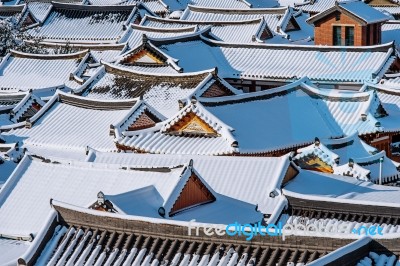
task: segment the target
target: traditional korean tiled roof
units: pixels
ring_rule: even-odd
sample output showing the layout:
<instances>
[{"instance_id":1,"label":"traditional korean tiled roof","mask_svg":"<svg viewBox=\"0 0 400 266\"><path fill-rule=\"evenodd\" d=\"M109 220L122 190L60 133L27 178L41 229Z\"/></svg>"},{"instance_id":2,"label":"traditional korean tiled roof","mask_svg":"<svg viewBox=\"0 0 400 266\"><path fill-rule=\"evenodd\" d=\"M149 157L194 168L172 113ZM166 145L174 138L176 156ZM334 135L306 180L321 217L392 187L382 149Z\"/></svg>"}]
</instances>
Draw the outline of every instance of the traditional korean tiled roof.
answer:
<instances>
[{"instance_id":1,"label":"traditional korean tiled roof","mask_svg":"<svg viewBox=\"0 0 400 266\"><path fill-rule=\"evenodd\" d=\"M4 19L9 17L16 16L20 15L23 11L25 7L25 5L0 5L0 19Z\"/></svg>"},{"instance_id":2,"label":"traditional korean tiled roof","mask_svg":"<svg viewBox=\"0 0 400 266\"><path fill-rule=\"evenodd\" d=\"M115 43L121 38L126 31L130 23L133 23L139 15L138 9L136 5L118 6L107 6L106 10L104 6L82 5L59 3L53 2L52 7L46 18L40 26L28 30L28 33L35 37L43 38L45 41L60 42L83 43Z\"/></svg>"},{"instance_id":3,"label":"traditional korean tiled roof","mask_svg":"<svg viewBox=\"0 0 400 266\"><path fill-rule=\"evenodd\" d=\"M380 168L382 166L382 182L386 183L397 179L400 174L399 167L399 163L393 161L386 156L384 151L379 152L376 148L370 146L363 141L355 134L337 139L324 139L304 148L298 149L298 154L294 157L294 161L302 168L316 171L332 173L345 176L351 176L357 179L371 181L377 183L379 182ZM323 163L316 161L317 156ZM383 159L382 165L379 159Z\"/></svg>"},{"instance_id":4,"label":"traditional korean tiled roof","mask_svg":"<svg viewBox=\"0 0 400 266\"><path fill-rule=\"evenodd\" d=\"M212 97L231 95L242 93L234 88L222 79L218 77L214 70L183 74L164 74L162 75L131 70L125 67L121 67L107 63L103 63L101 68L78 90L74 93L81 93L83 96L96 99L131 99L141 97L150 105L165 116L169 117L175 114L179 111L179 107L178 100L189 100L192 96L199 97L199 96Z\"/></svg>"},{"instance_id":5,"label":"traditional korean tiled roof","mask_svg":"<svg viewBox=\"0 0 400 266\"><path fill-rule=\"evenodd\" d=\"M306 171L302 170L295 179L287 184L283 189L283 194L294 198L325 202L334 202L344 204L355 204L377 206L382 206L399 208L400 204L398 194L400 193L400 189L397 187L384 186L376 185L370 182L362 181L352 177L320 173L313 171Z\"/></svg>"},{"instance_id":6,"label":"traditional korean tiled roof","mask_svg":"<svg viewBox=\"0 0 400 266\"><path fill-rule=\"evenodd\" d=\"M40 256L36 262L41 263L75 262L82 263L104 263L108 265L115 263L137 264L141 263L165 265L179 265L183 264L190 265L214 265L225 264L234 266L243 265L269 265L295 263L299 265L305 265L327 254L332 248L321 250L316 246L310 247L306 250L295 244L286 245L287 242L273 244L264 240L259 240L250 242L230 239L226 236L223 240L216 237L202 239L198 238L185 239L182 231L187 230L184 224L168 224L162 225L177 233L167 233L162 237L151 234L145 234L135 230L123 229L122 234L118 227L112 230L106 228L102 225L96 229L88 226L82 226L80 221L72 221L65 214L74 214L79 217L92 218L102 220L109 218L119 222L123 218L115 214L107 214L100 216L95 212L86 210L61 202L53 200L53 206L67 222L61 223L56 223L55 229L51 228L48 229L51 239L48 243L54 243L54 245L46 245L46 248L38 250ZM129 228L135 228L142 224L153 227L155 224L138 219L130 218L129 222ZM28 263L29 255L25 252L23 262ZM358 256L353 256L352 260L357 260ZM366 256L363 251L361 256ZM298 241L305 239L301 237Z\"/></svg>"},{"instance_id":7,"label":"traditional korean tiled roof","mask_svg":"<svg viewBox=\"0 0 400 266\"><path fill-rule=\"evenodd\" d=\"M399 50L400 38L400 21L394 20L390 20L383 24L381 29L382 31L381 39L382 37L382 42L387 42L388 40L393 41L395 41L395 43L397 46L397 50ZM400 13L400 7L399 9L399 15Z\"/></svg>"},{"instance_id":8,"label":"traditional korean tiled roof","mask_svg":"<svg viewBox=\"0 0 400 266\"><path fill-rule=\"evenodd\" d=\"M185 28L181 27L177 28L154 28L145 26L141 26L133 24L131 24L129 28L123 37L119 41L121 44L126 42L129 46L133 48L139 46L141 43L143 34L151 38L160 39L172 37L183 36L197 31L196 25L189 25Z\"/></svg>"},{"instance_id":9,"label":"traditional korean tiled roof","mask_svg":"<svg viewBox=\"0 0 400 266\"><path fill-rule=\"evenodd\" d=\"M187 105L174 116L163 122L158 124L151 128L135 131L127 131L122 133L122 136L117 136L118 145L140 152L153 153L179 154L222 155L236 153L238 149L236 146L237 142L231 133L232 129L207 111L201 104L196 103L192 103ZM180 125L184 121L189 121L187 125Z\"/></svg>"},{"instance_id":10,"label":"traditional korean tiled roof","mask_svg":"<svg viewBox=\"0 0 400 266\"><path fill-rule=\"evenodd\" d=\"M239 21L255 19L263 17L269 28L274 32L279 33L286 30L288 23L293 15L292 10L286 7L270 8L232 9L217 8L201 7L190 5L188 5L181 17L180 20L195 21L220 22L235 21Z\"/></svg>"},{"instance_id":11,"label":"traditional korean tiled roof","mask_svg":"<svg viewBox=\"0 0 400 266\"><path fill-rule=\"evenodd\" d=\"M45 104L45 102L41 99L31 92L30 91L11 111L10 116L11 120L15 123L21 122L34 116Z\"/></svg>"},{"instance_id":12,"label":"traditional korean tiled roof","mask_svg":"<svg viewBox=\"0 0 400 266\"><path fill-rule=\"evenodd\" d=\"M351 0L347 1L337 2L334 6L312 17L308 21L309 23L313 23L336 11L342 12L346 14L350 14L351 16L355 17L366 25L367 24L380 23L386 21L390 19L387 15L372 7L362 1L356 0Z\"/></svg>"},{"instance_id":13,"label":"traditional korean tiled roof","mask_svg":"<svg viewBox=\"0 0 400 266\"><path fill-rule=\"evenodd\" d=\"M329 9L335 6L335 1L337 0L313 0L309 1L296 1L294 4L294 8L301 10L305 12L314 13L319 13Z\"/></svg>"},{"instance_id":14,"label":"traditional korean tiled roof","mask_svg":"<svg viewBox=\"0 0 400 266\"><path fill-rule=\"evenodd\" d=\"M382 131L387 132L398 132L400 129L397 120L399 113L398 109L400 105L400 92L396 89L389 88L392 86L387 84L385 79L383 84L368 84L365 89L368 90L372 88L376 93L380 100L384 109L387 112L388 116L378 118L378 120L381 124L382 128Z\"/></svg>"},{"instance_id":15,"label":"traditional korean tiled roof","mask_svg":"<svg viewBox=\"0 0 400 266\"><path fill-rule=\"evenodd\" d=\"M281 199L277 196L275 198L267 197L269 189L275 190L275 186L280 187L289 165L288 157L272 158L260 158L249 164L257 168L252 170L255 174L244 180L237 173L231 178L222 178L206 169L207 165L217 167L216 163L209 161L213 158L198 157L200 167L197 171L196 160L176 165L166 164L162 159L151 166L146 166L111 164L105 164L81 162L67 162L36 159L26 155L0 192L1 203L0 216L2 221L0 228L1 234L26 236L32 233L36 235L45 223L50 213L49 199L55 198L79 207L87 208L92 205L99 191L103 192L106 198L110 200L120 215L129 215L142 216L142 219L163 218L158 212L158 207L164 207L167 212L178 198L185 185L193 174L217 200L207 205L198 206L172 216L167 214L164 218L168 219L188 222L193 219L202 222L222 224L228 224L231 220L241 222L257 222L263 220L263 213L272 213ZM228 162L232 166L236 161L236 169L243 173L237 165L244 166L244 160L239 159L230 161L221 157L220 162ZM231 184L235 180L235 190L226 186L227 182ZM231 170L223 172L223 176L231 176ZM243 184L249 182L253 181L244 189ZM227 170L227 165L218 165ZM265 178L271 180L265 184ZM132 199L138 204L132 205ZM157 158L147 158L152 160Z\"/></svg>"},{"instance_id":16,"label":"traditional korean tiled roof","mask_svg":"<svg viewBox=\"0 0 400 266\"><path fill-rule=\"evenodd\" d=\"M359 47L321 46L257 44L231 44L215 41L198 34L190 39L162 41L152 40L151 43L172 59L179 60L178 65L185 71L197 71L217 66L221 77L226 78L265 80L275 80L287 81L307 76L313 81L332 83L346 83L361 84L366 81L377 82L389 68L395 59L395 51L392 43L374 46ZM304 57L309 61L308 68L304 67Z\"/></svg>"},{"instance_id":17,"label":"traditional korean tiled roof","mask_svg":"<svg viewBox=\"0 0 400 266\"><path fill-rule=\"evenodd\" d=\"M233 139L227 142L220 137L212 138L205 137L189 138L182 136L165 134L163 129L167 126L156 126L145 131L131 131L117 143L142 152L156 153L211 154L223 154L235 152L246 154L272 152L306 145L313 141L315 137L324 138L335 138L356 133L363 134L379 132L383 130L377 119L382 116L384 111L374 92L351 92L317 89L309 85L307 80L303 79L289 85L261 92L216 98L199 98L200 103L191 104L200 107L204 106L209 114L218 118L231 129ZM177 122L181 120L181 114L170 119ZM297 113L299 108L308 112ZM234 149L228 145L233 145L233 140L236 144ZM188 145L197 141L200 145ZM217 147L216 141L222 145ZM262 120L257 119L261 114ZM207 119L202 119L208 123Z\"/></svg>"},{"instance_id":18,"label":"traditional korean tiled roof","mask_svg":"<svg viewBox=\"0 0 400 266\"><path fill-rule=\"evenodd\" d=\"M186 163L188 160L193 159L195 168L206 182L218 193L242 200L254 204L258 204L260 212L265 213L272 214L280 201L279 197L269 198L262 196L267 192L271 192L280 187L283 181L289 163L287 156L279 157L265 157L215 156L185 155L161 154L108 153L96 152L88 155L87 161L104 164L117 164L123 167L170 167ZM228 186L226 182L236 184L244 189L238 190L233 190ZM226 180L219 178L225 173L229 173L230 178ZM263 177L266 172L272 173L266 177ZM242 179L243 175L247 175L248 179ZM264 182L266 178L268 178L268 182ZM245 183L248 184L245 188Z\"/></svg>"},{"instance_id":19,"label":"traditional korean tiled roof","mask_svg":"<svg viewBox=\"0 0 400 266\"><path fill-rule=\"evenodd\" d=\"M185 28L191 26L196 26L200 29L204 29L211 26L211 30L209 34L214 39L226 42L235 43L267 42L270 43L278 42L282 43L289 41L282 36L276 36L276 40L271 38L275 37L263 18L258 18L249 20L241 21L191 21L167 19L149 16L145 16L140 24L147 27L151 27L163 29L176 28ZM242 32L239 36L235 32Z\"/></svg>"},{"instance_id":20,"label":"traditional korean tiled roof","mask_svg":"<svg viewBox=\"0 0 400 266\"><path fill-rule=\"evenodd\" d=\"M2 130L10 130L7 132L1 133L10 141L16 140L22 141L25 147L31 146L59 150L84 152L87 146L106 151L112 151L116 149L113 138L109 136L109 125L123 118L128 112L131 107L135 104L135 100L105 101L95 100L66 94L58 91L41 110L32 117L29 122L23 122L8 126L1 127ZM101 128L104 128L101 134Z\"/></svg>"},{"instance_id":21,"label":"traditional korean tiled roof","mask_svg":"<svg viewBox=\"0 0 400 266\"><path fill-rule=\"evenodd\" d=\"M28 93L3 93L1 94L0 95L0 112L1 114L4 110L6 112L14 108L27 94Z\"/></svg>"},{"instance_id":22,"label":"traditional korean tiled roof","mask_svg":"<svg viewBox=\"0 0 400 266\"><path fill-rule=\"evenodd\" d=\"M71 54L59 55L42 55L22 53L16 51L12 51L6 56L5 56L0 64L0 91L8 93L12 92L27 91L31 89L38 90L63 88L66 81L70 78L70 74L74 72L79 68L84 67L85 61L88 55L87 51L83 51Z\"/></svg>"}]
</instances>

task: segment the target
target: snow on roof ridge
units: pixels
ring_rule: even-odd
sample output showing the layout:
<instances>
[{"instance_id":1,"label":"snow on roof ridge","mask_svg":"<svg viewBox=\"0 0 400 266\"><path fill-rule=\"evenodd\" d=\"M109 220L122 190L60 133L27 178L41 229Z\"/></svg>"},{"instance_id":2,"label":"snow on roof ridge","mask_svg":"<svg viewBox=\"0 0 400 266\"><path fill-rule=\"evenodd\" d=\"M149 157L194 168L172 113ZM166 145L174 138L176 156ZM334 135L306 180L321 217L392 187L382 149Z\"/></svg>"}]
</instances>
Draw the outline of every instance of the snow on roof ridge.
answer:
<instances>
[{"instance_id":1,"label":"snow on roof ridge","mask_svg":"<svg viewBox=\"0 0 400 266\"><path fill-rule=\"evenodd\" d=\"M362 92L358 91L340 90L332 89L327 89L319 88L317 89L309 85L304 83L303 88L315 94L331 98L352 98L371 97L374 93L371 91Z\"/></svg>"},{"instance_id":2,"label":"snow on roof ridge","mask_svg":"<svg viewBox=\"0 0 400 266\"><path fill-rule=\"evenodd\" d=\"M186 32L190 30L192 31L191 33L195 32L197 30L197 26L195 25L190 25L186 27L170 28L162 28L154 27L139 25L131 23L130 26L133 30L134 29L142 31L157 32Z\"/></svg>"},{"instance_id":3,"label":"snow on roof ridge","mask_svg":"<svg viewBox=\"0 0 400 266\"><path fill-rule=\"evenodd\" d=\"M63 95L69 97L77 99L79 99L92 102L112 103L128 103L133 102L131 103L136 103L136 100L134 99L95 99L77 95L72 94L59 90L57 90L55 94L55 96Z\"/></svg>"},{"instance_id":4,"label":"snow on roof ridge","mask_svg":"<svg viewBox=\"0 0 400 266\"><path fill-rule=\"evenodd\" d=\"M51 1L52 6L56 8L66 9L81 10L86 10L97 9L101 8L104 12L115 11L119 11L124 10L129 11L134 9L131 8L137 7L137 3L125 5L85 5L80 3L70 2L65 2ZM114 8L114 10L112 9L109 8Z\"/></svg>"},{"instance_id":5,"label":"snow on roof ridge","mask_svg":"<svg viewBox=\"0 0 400 266\"><path fill-rule=\"evenodd\" d=\"M122 71L132 73L139 75L149 76L178 77L176 78L183 77L187 77L196 76L208 73L215 73L216 69L216 68L205 70L195 72L177 73L161 73L163 74L152 72L147 72L134 69L130 68L121 67L121 65L118 65L107 62L101 60L101 64L108 67Z\"/></svg>"},{"instance_id":6,"label":"snow on roof ridge","mask_svg":"<svg viewBox=\"0 0 400 266\"><path fill-rule=\"evenodd\" d=\"M353 158L354 162L361 164L365 164L370 163L374 161L379 160L381 158L386 158L386 152L384 150L377 153L367 157L357 158Z\"/></svg>"},{"instance_id":7,"label":"snow on roof ridge","mask_svg":"<svg viewBox=\"0 0 400 266\"><path fill-rule=\"evenodd\" d=\"M400 203L387 202L367 200L362 200L351 198L340 198L340 196L347 195L345 192L337 196L327 195L328 196L323 196L308 194L304 194L297 192L292 192L285 187L281 189L283 190L283 195L284 195L300 199L304 199L308 200L326 202L334 202L346 204L358 204L363 206L366 205L379 206L400 208ZM349 184L354 186L358 186L365 185L362 187L369 187L373 186L376 188L381 188L378 191L384 192L387 186L379 185L374 184L368 181L359 180L351 177L325 173L319 173L307 170L299 170L302 172L308 172L328 178L341 181Z\"/></svg>"},{"instance_id":8,"label":"snow on roof ridge","mask_svg":"<svg viewBox=\"0 0 400 266\"><path fill-rule=\"evenodd\" d=\"M21 57L37 59L45 60L60 59L78 59L90 52L89 51L88 49L72 53L66 54L40 54L28 53L15 50L10 50L10 54L15 57Z\"/></svg>"},{"instance_id":9,"label":"snow on roof ridge","mask_svg":"<svg viewBox=\"0 0 400 266\"><path fill-rule=\"evenodd\" d=\"M188 39L201 38L202 34L210 32L212 28L212 25L208 25L208 26L203 28L203 29L192 32L185 35L173 36L161 38L147 36L148 39L150 44L152 43L150 42L168 42L180 40L184 39Z\"/></svg>"},{"instance_id":10,"label":"snow on roof ridge","mask_svg":"<svg viewBox=\"0 0 400 266\"><path fill-rule=\"evenodd\" d=\"M359 139L357 130L356 132L355 130L352 134L340 138L330 139L321 139L321 142L325 144L326 145L335 145L347 143L354 140Z\"/></svg>"},{"instance_id":11,"label":"snow on roof ridge","mask_svg":"<svg viewBox=\"0 0 400 266\"><path fill-rule=\"evenodd\" d=\"M289 8L285 6L272 8L253 8L249 9L233 8L226 8L210 7L188 4L186 8L193 11L197 11L201 10L206 11L210 11L209 13L214 13L211 11L216 11L221 12L225 11L231 13L235 14L240 13L257 13L265 11L282 11L287 9ZM232 12L232 11L236 11L237 12Z\"/></svg>"},{"instance_id":12,"label":"snow on roof ridge","mask_svg":"<svg viewBox=\"0 0 400 266\"><path fill-rule=\"evenodd\" d=\"M248 43L229 43L210 39L201 34L200 33L200 37L203 41L211 43L215 45L221 46L240 47L245 46L253 48L276 49L290 49L294 50L299 48L307 50L335 50L344 52L351 51L360 51L365 50L372 51L381 49L385 48L389 48L393 49L394 45L394 41L382 44L373 45L369 46L338 46L316 45L312 45L278 44L264 43L260 44ZM389 50L391 52L393 51Z\"/></svg>"},{"instance_id":13,"label":"snow on roof ridge","mask_svg":"<svg viewBox=\"0 0 400 266\"><path fill-rule=\"evenodd\" d=\"M366 86L361 89L366 90L368 86L373 87L379 91L386 92L392 94L396 94L394 95L400 96L400 90L387 87L383 84L365 83Z\"/></svg>"},{"instance_id":14,"label":"snow on roof ridge","mask_svg":"<svg viewBox=\"0 0 400 266\"><path fill-rule=\"evenodd\" d=\"M364 236L359 239L344 246L339 248L332 252L312 262L308 263L309 266L313 266L326 265L341 258L346 255L350 254L350 253L359 249L365 246L371 242L372 238L368 236Z\"/></svg>"},{"instance_id":15,"label":"snow on roof ridge","mask_svg":"<svg viewBox=\"0 0 400 266\"><path fill-rule=\"evenodd\" d=\"M143 25L146 20L160 21L161 22L170 23L175 24L173 23L188 24L209 24L211 25L216 24L237 25L247 24L258 23L261 19L262 21L263 17L257 18L240 20L230 21L203 21L187 20L173 19L169 19L158 17L150 16L146 14L142 20L140 24L141 25Z\"/></svg>"},{"instance_id":16,"label":"snow on roof ridge","mask_svg":"<svg viewBox=\"0 0 400 266\"><path fill-rule=\"evenodd\" d=\"M199 101L203 103L220 103L225 102L238 101L248 99L256 99L263 96L277 93L289 90L294 88L298 86L304 86L302 85L309 81L308 77L304 77L300 79L288 84L278 87L266 90L256 92L248 93L244 93L237 95L224 96L220 97L210 98L202 98L204 97L199 98Z\"/></svg>"},{"instance_id":17,"label":"snow on roof ridge","mask_svg":"<svg viewBox=\"0 0 400 266\"><path fill-rule=\"evenodd\" d=\"M155 218L133 215L125 214L121 214L109 212L100 212L96 210L86 208L74 205L53 199L52 201L52 206L57 206L72 210L78 212L91 214L96 216L111 217L126 220L142 221L146 222L167 224L172 225L188 227L190 222L174 220L162 218ZM193 222L190 224L193 225L203 226L207 223ZM220 225L223 226L225 225Z\"/></svg>"}]
</instances>

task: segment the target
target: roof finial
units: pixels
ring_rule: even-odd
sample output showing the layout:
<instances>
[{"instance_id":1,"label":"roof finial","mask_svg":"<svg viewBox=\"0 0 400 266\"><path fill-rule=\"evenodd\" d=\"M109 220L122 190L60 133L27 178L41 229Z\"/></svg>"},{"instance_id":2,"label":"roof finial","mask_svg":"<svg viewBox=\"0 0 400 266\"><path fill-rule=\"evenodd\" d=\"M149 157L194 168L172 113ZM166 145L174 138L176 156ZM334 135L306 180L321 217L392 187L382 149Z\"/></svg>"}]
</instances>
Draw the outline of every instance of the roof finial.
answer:
<instances>
[{"instance_id":1,"label":"roof finial","mask_svg":"<svg viewBox=\"0 0 400 266\"><path fill-rule=\"evenodd\" d=\"M189 164L190 167L193 167L193 159L190 159Z\"/></svg>"}]
</instances>

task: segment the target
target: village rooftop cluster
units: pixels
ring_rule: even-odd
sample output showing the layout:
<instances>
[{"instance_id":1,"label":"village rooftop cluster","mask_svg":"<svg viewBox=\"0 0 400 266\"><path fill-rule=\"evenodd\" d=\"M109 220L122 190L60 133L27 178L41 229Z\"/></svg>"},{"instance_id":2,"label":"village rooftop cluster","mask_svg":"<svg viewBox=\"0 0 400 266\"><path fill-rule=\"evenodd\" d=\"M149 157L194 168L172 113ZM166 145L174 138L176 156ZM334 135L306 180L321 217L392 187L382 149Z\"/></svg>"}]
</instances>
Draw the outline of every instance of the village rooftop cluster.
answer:
<instances>
[{"instance_id":1,"label":"village rooftop cluster","mask_svg":"<svg viewBox=\"0 0 400 266\"><path fill-rule=\"evenodd\" d=\"M372 265L400 266L400 3L396 0L60 0L1 0L0 12L0 265L49 265L236 266ZM242 228L234 233L209 234L208 228L226 228L233 224L267 228L343 228L339 233L294 231L283 238L272 234L250 234Z\"/></svg>"}]
</instances>

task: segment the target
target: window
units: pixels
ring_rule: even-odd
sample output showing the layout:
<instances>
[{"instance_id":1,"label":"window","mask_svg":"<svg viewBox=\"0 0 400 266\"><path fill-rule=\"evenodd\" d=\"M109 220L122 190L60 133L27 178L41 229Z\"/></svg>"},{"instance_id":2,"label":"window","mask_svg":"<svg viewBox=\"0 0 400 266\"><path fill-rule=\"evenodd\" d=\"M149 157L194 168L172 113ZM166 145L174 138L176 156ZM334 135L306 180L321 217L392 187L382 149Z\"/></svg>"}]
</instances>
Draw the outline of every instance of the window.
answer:
<instances>
[{"instance_id":1,"label":"window","mask_svg":"<svg viewBox=\"0 0 400 266\"><path fill-rule=\"evenodd\" d=\"M340 15L341 15L338 11L335 15L336 22L337 21L341 20L340 19Z\"/></svg>"},{"instance_id":2,"label":"window","mask_svg":"<svg viewBox=\"0 0 400 266\"><path fill-rule=\"evenodd\" d=\"M336 45L341 45L341 26L333 26L333 45L338 46Z\"/></svg>"},{"instance_id":3,"label":"window","mask_svg":"<svg viewBox=\"0 0 400 266\"><path fill-rule=\"evenodd\" d=\"M354 46L354 27L345 27L345 45L348 46Z\"/></svg>"}]
</instances>

